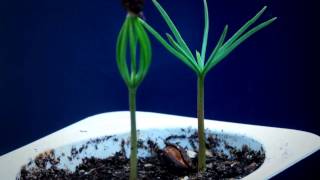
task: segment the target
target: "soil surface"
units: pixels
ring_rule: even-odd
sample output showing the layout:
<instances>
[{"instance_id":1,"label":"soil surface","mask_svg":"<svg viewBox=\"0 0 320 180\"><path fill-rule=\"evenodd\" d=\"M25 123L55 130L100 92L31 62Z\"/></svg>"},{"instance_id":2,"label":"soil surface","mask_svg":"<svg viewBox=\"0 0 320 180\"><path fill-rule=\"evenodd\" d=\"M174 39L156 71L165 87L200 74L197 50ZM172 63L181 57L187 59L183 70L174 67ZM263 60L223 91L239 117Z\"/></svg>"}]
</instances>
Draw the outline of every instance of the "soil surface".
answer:
<instances>
[{"instance_id":1,"label":"soil surface","mask_svg":"<svg viewBox=\"0 0 320 180\"><path fill-rule=\"evenodd\" d=\"M206 179L238 179L247 175L254 171L263 163L265 156L263 149L255 151L246 145L239 149L231 146L226 142L213 134L207 134L206 142L207 150L206 171L202 173L197 173L197 132L190 135L173 135L169 136L163 140L167 147L160 149L156 141L150 140L138 140L139 149L143 149L149 151L152 155L148 157L140 157L138 163L138 179ZM129 160L126 156L126 151L125 146L127 142L123 139L111 138L110 135L105 137L89 141L79 148L72 148L68 159L71 161L76 158L78 153L80 153L91 145L96 146L102 141L110 140L117 141L121 141L120 146L120 151L111 156L104 159L100 159L93 157L89 157L83 158L81 163L77 166L75 171L71 171L67 169L62 169L58 167L60 160L60 156L56 156L54 150L48 151L38 155L35 159L31 161L26 165L22 167L17 179L26 180L31 180L35 179L40 180L85 180L128 179L129 175ZM174 144L169 141L173 139L177 142L180 139L188 140L192 148L187 149L180 146L176 143ZM227 152L219 150L217 147L223 145ZM31 163L35 165L30 167Z\"/></svg>"}]
</instances>

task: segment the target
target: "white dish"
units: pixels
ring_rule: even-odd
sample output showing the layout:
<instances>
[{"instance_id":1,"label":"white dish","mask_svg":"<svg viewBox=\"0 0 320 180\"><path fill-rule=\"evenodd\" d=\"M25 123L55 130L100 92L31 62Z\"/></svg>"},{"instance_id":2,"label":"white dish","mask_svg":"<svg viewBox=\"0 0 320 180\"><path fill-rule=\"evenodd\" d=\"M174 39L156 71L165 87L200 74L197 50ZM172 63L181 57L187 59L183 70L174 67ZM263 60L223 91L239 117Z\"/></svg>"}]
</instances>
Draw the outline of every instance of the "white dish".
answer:
<instances>
[{"instance_id":1,"label":"white dish","mask_svg":"<svg viewBox=\"0 0 320 180\"><path fill-rule=\"evenodd\" d=\"M223 132L229 134L235 134L251 138L262 144L266 154L265 162L257 170L242 179L268 179L288 168L294 164L310 155L320 149L320 137L314 134L302 131L253 125L234 123L212 120L205 120L205 127L211 130ZM129 112L125 111L119 112L112 112L95 115L80 121L49 135L20 148L4 155L0 157L0 175L1 179L14 180L23 165L27 163L38 154L47 150L69 145L74 143L108 135L120 134L125 133L130 131L130 125ZM197 127L197 120L194 118L147 112L137 112L137 128L141 130L154 129L161 129Z\"/></svg>"}]
</instances>

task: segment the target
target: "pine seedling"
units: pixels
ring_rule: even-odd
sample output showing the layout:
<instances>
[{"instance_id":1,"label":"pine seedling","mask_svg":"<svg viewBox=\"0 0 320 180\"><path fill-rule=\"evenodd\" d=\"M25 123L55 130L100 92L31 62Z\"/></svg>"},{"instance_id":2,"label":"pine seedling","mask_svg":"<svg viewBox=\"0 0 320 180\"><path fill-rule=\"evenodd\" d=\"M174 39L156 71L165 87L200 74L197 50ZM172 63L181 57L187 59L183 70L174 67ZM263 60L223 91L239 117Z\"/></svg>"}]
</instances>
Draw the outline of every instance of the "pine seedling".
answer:
<instances>
[{"instance_id":1,"label":"pine seedling","mask_svg":"<svg viewBox=\"0 0 320 180\"><path fill-rule=\"evenodd\" d=\"M206 150L205 144L204 111L204 81L206 76L209 71L225 58L236 48L243 42L258 31L268 26L278 18L275 17L270 19L250 29L248 28L256 22L267 8L265 5L253 18L248 21L233 35L226 42L225 40L228 29L228 25L226 25L214 49L206 60L206 53L209 29L209 14L206 0L203 0L204 6L204 16L205 22L203 34L203 39L201 52L196 50L194 55L187 45L173 22L167 13L159 3L155 0L153 0L153 3L169 27L173 35L166 33L168 41L163 38L158 32L147 23L141 19L139 19L142 24L166 49L180 60L195 72L197 76L197 107L198 129L199 146L198 161L198 171L200 172L205 170L206 164L206 158L205 154Z\"/></svg>"},{"instance_id":2,"label":"pine seedling","mask_svg":"<svg viewBox=\"0 0 320 180\"><path fill-rule=\"evenodd\" d=\"M128 89L129 99L129 103L131 126L131 133L130 140L131 144L130 161L130 180L137 180L137 140L136 117L136 93L139 86L145 77L148 71L151 61L152 52L151 51L151 46L149 38L141 22L138 17L141 12L141 4L133 4L138 2L127 1L123 1L124 5L128 10L128 13L119 33L118 36L116 48L116 60L119 71ZM131 55L127 56L127 51L129 51ZM136 6L131 6L130 2L131 3ZM143 5L143 1L139 2ZM130 61L127 60L129 56ZM127 63L130 62L130 65Z\"/></svg>"}]
</instances>

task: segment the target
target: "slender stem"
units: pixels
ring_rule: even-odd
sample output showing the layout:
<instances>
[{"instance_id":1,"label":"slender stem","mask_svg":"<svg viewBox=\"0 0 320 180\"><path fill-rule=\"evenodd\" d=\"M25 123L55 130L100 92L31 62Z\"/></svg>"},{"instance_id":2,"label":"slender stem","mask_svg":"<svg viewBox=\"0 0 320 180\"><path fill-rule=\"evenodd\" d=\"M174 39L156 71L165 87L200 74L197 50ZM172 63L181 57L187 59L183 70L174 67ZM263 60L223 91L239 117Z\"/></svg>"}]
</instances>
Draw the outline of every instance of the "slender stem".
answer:
<instances>
[{"instance_id":1,"label":"slender stem","mask_svg":"<svg viewBox=\"0 0 320 180\"><path fill-rule=\"evenodd\" d=\"M137 178L137 139L136 120L136 88L129 88L129 104L131 123L131 143L130 162L130 180L136 180Z\"/></svg>"},{"instance_id":2,"label":"slender stem","mask_svg":"<svg viewBox=\"0 0 320 180\"><path fill-rule=\"evenodd\" d=\"M198 131L199 145L198 164L198 171L200 172L205 170L206 166L206 158L205 153L206 149L205 142L204 115L204 76L202 75L198 75L197 86L197 109L198 127Z\"/></svg>"}]
</instances>

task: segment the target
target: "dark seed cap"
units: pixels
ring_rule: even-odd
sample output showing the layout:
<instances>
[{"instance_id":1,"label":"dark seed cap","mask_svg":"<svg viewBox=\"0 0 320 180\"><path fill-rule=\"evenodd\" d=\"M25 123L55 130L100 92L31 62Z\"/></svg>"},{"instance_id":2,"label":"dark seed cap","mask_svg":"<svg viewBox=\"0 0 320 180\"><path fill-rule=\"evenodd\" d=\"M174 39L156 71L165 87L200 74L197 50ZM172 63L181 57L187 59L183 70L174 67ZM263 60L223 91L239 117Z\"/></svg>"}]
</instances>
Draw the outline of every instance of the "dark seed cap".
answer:
<instances>
[{"instance_id":1,"label":"dark seed cap","mask_svg":"<svg viewBox=\"0 0 320 180\"><path fill-rule=\"evenodd\" d=\"M141 14L142 11L144 6L145 0L122 0L123 5L126 9L128 11L137 15Z\"/></svg>"}]
</instances>

